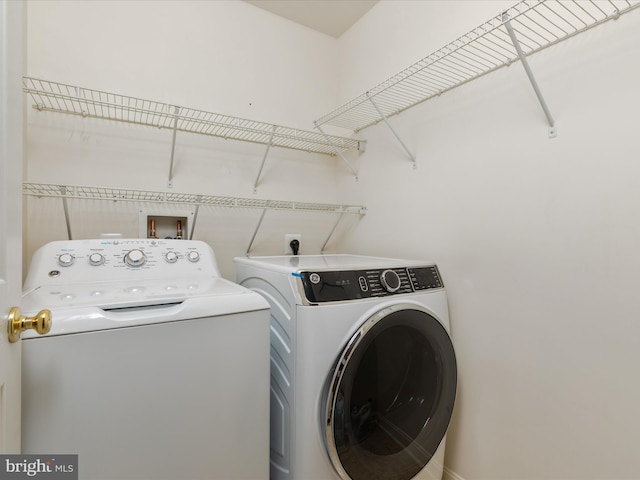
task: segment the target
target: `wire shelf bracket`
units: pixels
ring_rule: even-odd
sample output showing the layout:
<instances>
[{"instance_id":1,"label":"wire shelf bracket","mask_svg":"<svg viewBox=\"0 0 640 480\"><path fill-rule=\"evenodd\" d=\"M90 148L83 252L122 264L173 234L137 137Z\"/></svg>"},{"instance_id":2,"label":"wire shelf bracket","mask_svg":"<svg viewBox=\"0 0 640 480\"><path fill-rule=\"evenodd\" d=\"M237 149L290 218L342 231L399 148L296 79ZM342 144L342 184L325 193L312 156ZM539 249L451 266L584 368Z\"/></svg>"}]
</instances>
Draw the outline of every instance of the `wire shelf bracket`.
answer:
<instances>
[{"instance_id":1,"label":"wire shelf bracket","mask_svg":"<svg viewBox=\"0 0 640 480\"><path fill-rule=\"evenodd\" d=\"M60 193L62 197L63 210L64 214L68 240L73 240L72 235L70 221L69 212L68 207L66 186L60 186Z\"/></svg>"},{"instance_id":2,"label":"wire shelf bracket","mask_svg":"<svg viewBox=\"0 0 640 480\"><path fill-rule=\"evenodd\" d=\"M263 157L261 165L254 183L254 193L257 193L257 187L268 155L271 148L273 144L274 134L275 136L277 126L274 125Z\"/></svg>"},{"instance_id":3,"label":"wire shelf bracket","mask_svg":"<svg viewBox=\"0 0 640 480\"><path fill-rule=\"evenodd\" d=\"M196 199L196 203L192 222L191 231L189 235L189 239L192 240L194 235L196 223L198 216L200 206L201 196L197 196Z\"/></svg>"},{"instance_id":4,"label":"wire shelf bracket","mask_svg":"<svg viewBox=\"0 0 640 480\"><path fill-rule=\"evenodd\" d=\"M344 216L344 212L342 212L336 221L334 225L326 239L322 246L320 254L324 254L325 249L329 241L333 235L337 227L341 221Z\"/></svg>"},{"instance_id":5,"label":"wire shelf bracket","mask_svg":"<svg viewBox=\"0 0 640 480\"><path fill-rule=\"evenodd\" d=\"M353 174L355 178L356 181L358 181L358 174L356 170L344 156L336 147L335 152L341 159L346 165ZM329 136L322 130L321 126L317 125L315 127L329 141ZM364 150L364 148L359 148L359 150Z\"/></svg>"},{"instance_id":6,"label":"wire shelf bracket","mask_svg":"<svg viewBox=\"0 0 640 480\"><path fill-rule=\"evenodd\" d=\"M250 252L256 237L261 226L267 211L266 207L262 212L257 225L251 239L246 251L247 258L250 254Z\"/></svg>"},{"instance_id":7,"label":"wire shelf bracket","mask_svg":"<svg viewBox=\"0 0 640 480\"><path fill-rule=\"evenodd\" d=\"M169 170L168 185L167 183L168 188L173 188L173 171L175 151L176 140L178 121L178 117L180 110L179 106L175 106L175 113L174 117L173 126L171 153Z\"/></svg>"},{"instance_id":8,"label":"wire shelf bracket","mask_svg":"<svg viewBox=\"0 0 640 480\"><path fill-rule=\"evenodd\" d=\"M369 92L366 93L368 99L374 107L384 122L391 131L403 148L407 153L412 161L414 170L417 168L416 156L410 151L399 135L390 123L380 108L375 102Z\"/></svg>"},{"instance_id":9,"label":"wire shelf bracket","mask_svg":"<svg viewBox=\"0 0 640 480\"><path fill-rule=\"evenodd\" d=\"M554 119L549 109L531 69L514 30L511 24L509 16L507 12L503 12L502 16L502 20L511 40L527 76L533 88L537 98L543 110L549 124L548 135L549 138L555 138L557 135L557 130Z\"/></svg>"}]
</instances>

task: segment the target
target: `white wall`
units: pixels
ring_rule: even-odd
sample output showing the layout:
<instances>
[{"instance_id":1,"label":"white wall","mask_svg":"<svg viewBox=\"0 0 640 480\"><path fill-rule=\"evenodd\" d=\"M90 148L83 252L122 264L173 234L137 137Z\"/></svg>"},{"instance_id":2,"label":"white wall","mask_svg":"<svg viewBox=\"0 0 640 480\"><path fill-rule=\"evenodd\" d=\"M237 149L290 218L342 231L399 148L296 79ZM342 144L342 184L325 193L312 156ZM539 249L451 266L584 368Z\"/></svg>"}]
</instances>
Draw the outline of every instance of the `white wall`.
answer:
<instances>
[{"instance_id":1,"label":"white wall","mask_svg":"<svg viewBox=\"0 0 640 480\"><path fill-rule=\"evenodd\" d=\"M635 11L536 55L529 62L558 124L558 138L548 140L546 121L519 62L466 85L391 119L417 157L418 169L413 171L409 159L383 123L361 132L368 140L367 153L359 160L359 182L344 181L342 188L352 202L366 202L369 214L343 236L343 251L436 260L440 267L449 293L453 338L459 362L459 398L448 442L447 464L451 478L469 480L640 479L640 414L640 386L636 380L640 356L637 287L640 283L640 175L638 125L640 66L640 11ZM495 2L393 2L380 2L354 29L340 39L344 65L353 65L340 90L356 96L413 62L417 49L426 55L498 13ZM448 38L431 39L432 27L448 32ZM456 7L458 16L439 16ZM398 69L397 56L407 63Z\"/></svg>"},{"instance_id":2,"label":"white wall","mask_svg":"<svg viewBox=\"0 0 640 480\"><path fill-rule=\"evenodd\" d=\"M331 250L378 255L431 258L439 264L449 293L453 335L460 368L459 399L447 446L450 476L466 480L639 479L640 473L636 451L640 441L640 388L635 380L640 359L640 333L634 287L639 284L640 202L637 123L640 14L639 10L534 56L530 63L559 125L559 138L548 140L546 122L519 63L487 76L391 119L418 157L417 171L383 124L364 130L368 151L357 159L360 180L356 183L339 162L279 150L268 163L258 197L367 204L369 213L361 220L349 219L331 244ZM297 26L241 2L29 2L29 75L309 129L310 122L488 19L510 2L382 1L338 41ZM29 111L27 180L164 190L171 137L165 132ZM264 149L258 146L185 136L179 138L174 191L252 197L253 183ZM243 254L261 212L213 209L203 212L195 236L213 244L227 277L233 278L232 256ZM78 238L118 229L137 234L138 204L70 202L72 225ZM335 219L270 213L255 245L256 253L280 253L283 233L300 229L316 252ZM30 253L47 240L66 238L60 202L29 198L26 231Z\"/></svg>"},{"instance_id":3,"label":"white wall","mask_svg":"<svg viewBox=\"0 0 640 480\"><path fill-rule=\"evenodd\" d=\"M327 111L335 105L336 40L240 1L90 1L28 1L28 76L303 129L312 130L313 112ZM167 187L172 132L37 111L30 108L27 129L28 181L164 191ZM338 203L337 177L350 174L331 157L272 147L256 195L252 190L266 146L178 133L172 192L318 202ZM245 254L262 211L201 208L194 238L210 242L216 251L224 276L234 278L232 256ZM303 233L302 252L317 254L335 222L335 215L268 212L252 249L253 254L284 254L284 233ZM69 206L73 238L86 238L114 232L137 237L140 207L158 211L158 207L135 204L69 200ZM30 258L36 248L49 241L67 238L61 201L30 198L28 202L29 219L26 228L26 258ZM160 212L178 210L182 207L160 207Z\"/></svg>"}]
</instances>

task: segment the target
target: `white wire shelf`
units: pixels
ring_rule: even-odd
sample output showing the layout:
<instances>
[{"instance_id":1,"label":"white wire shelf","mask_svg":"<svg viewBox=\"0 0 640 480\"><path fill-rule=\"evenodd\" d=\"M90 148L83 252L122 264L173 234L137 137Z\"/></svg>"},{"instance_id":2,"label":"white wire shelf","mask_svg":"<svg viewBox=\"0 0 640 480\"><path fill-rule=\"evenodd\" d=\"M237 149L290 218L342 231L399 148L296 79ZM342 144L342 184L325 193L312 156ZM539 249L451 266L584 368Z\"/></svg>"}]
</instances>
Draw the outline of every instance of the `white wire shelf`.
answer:
<instances>
[{"instance_id":1,"label":"white wire shelf","mask_svg":"<svg viewBox=\"0 0 640 480\"><path fill-rule=\"evenodd\" d=\"M45 80L28 77L23 77L23 90L30 95L36 109L149 126L261 144L329 155L360 148L361 140L303 130L245 119L179 106Z\"/></svg>"},{"instance_id":2,"label":"white wire shelf","mask_svg":"<svg viewBox=\"0 0 640 480\"><path fill-rule=\"evenodd\" d=\"M480 26L457 39L335 110L316 120L316 127L326 124L344 128L357 132L429 99L511 63L519 58L505 25L509 21L518 38L523 52L527 56L626 13L640 6L640 0L623 1L615 0L523 0Z\"/></svg>"},{"instance_id":3,"label":"white wire shelf","mask_svg":"<svg viewBox=\"0 0 640 480\"><path fill-rule=\"evenodd\" d=\"M23 183L23 196L48 197L63 199L101 200L190 205L195 206L202 206L272 210L282 210L364 215L366 210L365 206L321 203L298 202L252 198L231 197L185 193L135 190L116 188L30 183Z\"/></svg>"}]
</instances>

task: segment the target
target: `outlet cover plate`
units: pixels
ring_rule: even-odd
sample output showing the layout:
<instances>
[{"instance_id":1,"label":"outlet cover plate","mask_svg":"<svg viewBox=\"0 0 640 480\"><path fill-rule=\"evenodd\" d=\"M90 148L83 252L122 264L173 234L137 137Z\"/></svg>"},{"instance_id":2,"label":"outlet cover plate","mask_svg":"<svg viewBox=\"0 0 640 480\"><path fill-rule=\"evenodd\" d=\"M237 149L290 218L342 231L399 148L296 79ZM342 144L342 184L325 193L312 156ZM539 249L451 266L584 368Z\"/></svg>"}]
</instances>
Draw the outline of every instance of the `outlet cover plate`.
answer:
<instances>
[{"instance_id":1,"label":"outlet cover plate","mask_svg":"<svg viewBox=\"0 0 640 480\"><path fill-rule=\"evenodd\" d=\"M292 240L297 239L299 242L300 248L298 253L301 254L300 253L302 246L302 235L300 234L285 234L285 255L293 255L293 252L291 248L290 244Z\"/></svg>"}]
</instances>

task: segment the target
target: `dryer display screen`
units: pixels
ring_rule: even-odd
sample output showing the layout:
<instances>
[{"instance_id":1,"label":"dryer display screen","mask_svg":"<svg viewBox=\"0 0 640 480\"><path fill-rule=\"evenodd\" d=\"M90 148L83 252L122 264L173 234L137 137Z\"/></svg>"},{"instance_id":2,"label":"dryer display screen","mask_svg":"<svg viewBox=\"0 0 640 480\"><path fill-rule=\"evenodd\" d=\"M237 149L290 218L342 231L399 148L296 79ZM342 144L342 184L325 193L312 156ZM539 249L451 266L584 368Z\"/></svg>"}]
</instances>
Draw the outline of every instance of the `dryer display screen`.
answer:
<instances>
[{"instance_id":1,"label":"dryer display screen","mask_svg":"<svg viewBox=\"0 0 640 480\"><path fill-rule=\"evenodd\" d=\"M381 269L338 271L303 272L297 275L301 278L306 298L311 303L335 302L387 296L413 292L443 287L437 267L433 265L422 267L405 267L385 269Z\"/></svg>"}]
</instances>

